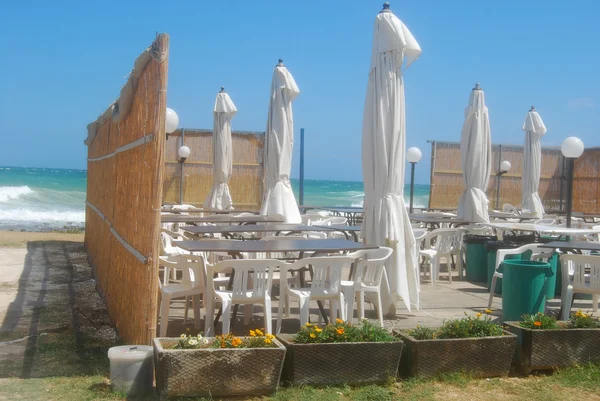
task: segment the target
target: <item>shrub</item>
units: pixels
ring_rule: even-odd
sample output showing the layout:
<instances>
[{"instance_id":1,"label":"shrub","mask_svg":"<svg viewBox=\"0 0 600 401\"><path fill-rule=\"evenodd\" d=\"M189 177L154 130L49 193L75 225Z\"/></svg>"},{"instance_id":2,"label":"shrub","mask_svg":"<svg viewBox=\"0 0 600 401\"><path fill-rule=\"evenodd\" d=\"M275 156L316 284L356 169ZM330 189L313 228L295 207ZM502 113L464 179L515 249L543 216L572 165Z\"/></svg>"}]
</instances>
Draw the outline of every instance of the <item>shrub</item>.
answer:
<instances>
[{"instance_id":1,"label":"shrub","mask_svg":"<svg viewBox=\"0 0 600 401\"><path fill-rule=\"evenodd\" d=\"M427 340L434 339L436 334L436 330L428 327L417 326L416 328L408 331L408 334L414 338L418 340Z\"/></svg>"},{"instance_id":2,"label":"shrub","mask_svg":"<svg viewBox=\"0 0 600 401\"><path fill-rule=\"evenodd\" d=\"M321 327L307 322L306 326L301 328L294 338L295 342L301 344L324 343L355 342L389 342L400 341L385 329L375 325L365 320L357 325L337 319L335 323Z\"/></svg>"},{"instance_id":3,"label":"shrub","mask_svg":"<svg viewBox=\"0 0 600 401\"><path fill-rule=\"evenodd\" d=\"M571 315L565 327L574 329L579 328L600 328L600 321L596 318L594 318L592 314L586 314L579 310L576 313Z\"/></svg>"},{"instance_id":4,"label":"shrub","mask_svg":"<svg viewBox=\"0 0 600 401\"><path fill-rule=\"evenodd\" d=\"M522 316L521 322L519 323L520 327L528 329L537 330L557 329L560 328L556 323L556 319L552 316L545 315L544 313L539 312L534 315L527 314Z\"/></svg>"},{"instance_id":5,"label":"shrub","mask_svg":"<svg viewBox=\"0 0 600 401\"><path fill-rule=\"evenodd\" d=\"M491 321L491 317L487 316L482 317L482 313L477 313L475 317L469 316L459 319L445 320L443 326L438 329L434 329L427 327L418 327L406 333L417 340L444 339L476 338L480 337L501 336L505 334L501 327ZM492 311L486 310L486 314Z\"/></svg>"}]
</instances>

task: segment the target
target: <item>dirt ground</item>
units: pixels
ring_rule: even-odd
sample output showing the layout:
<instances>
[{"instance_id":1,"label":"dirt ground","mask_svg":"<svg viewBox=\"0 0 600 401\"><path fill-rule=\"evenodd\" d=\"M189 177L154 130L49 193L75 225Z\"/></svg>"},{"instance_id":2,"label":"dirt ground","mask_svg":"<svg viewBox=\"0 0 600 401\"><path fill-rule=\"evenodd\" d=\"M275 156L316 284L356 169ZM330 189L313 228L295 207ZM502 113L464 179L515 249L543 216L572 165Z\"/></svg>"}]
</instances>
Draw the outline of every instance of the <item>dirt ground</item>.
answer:
<instances>
[{"instance_id":1,"label":"dirt ground","mask_svg":"<svg viewBox=\"0 0 600 401\"><path fill-rule=\"evenodd\" d=\"M10 231L0 231L0 247L25 247L28 241L65 241L84 242L84 233L78 233L76 234L60 232L32 232Z\"/></svg>"},{"instance_id":2,"label":"dirt ground","mask_svg":"<svg viewBox=\"0 0 600 401\"><path fill-rule=\"evenodd\" d=\"M104 373L97 370L107 370L106 352L109 347L118 343L117 333L111 325L103 300L98 294L81 240L83 236L76 234L1 232L0 243L12 241L23 241L24 245L0 248L0 377L18 377L22 378Z\"/></svg>"}]
</instances>

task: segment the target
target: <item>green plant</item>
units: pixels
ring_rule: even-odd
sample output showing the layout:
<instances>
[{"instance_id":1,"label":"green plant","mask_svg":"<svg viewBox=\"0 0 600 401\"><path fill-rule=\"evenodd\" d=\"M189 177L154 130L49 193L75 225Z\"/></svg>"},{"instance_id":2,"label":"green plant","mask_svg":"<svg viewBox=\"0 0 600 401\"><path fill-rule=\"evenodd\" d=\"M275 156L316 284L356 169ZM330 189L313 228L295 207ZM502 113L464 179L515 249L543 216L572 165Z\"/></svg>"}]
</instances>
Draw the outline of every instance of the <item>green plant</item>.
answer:
<instances>
[{"instance_id":1,"label":"green plant","mask_svg":"<svg viewBox=\"0 0 600 401\"><path fill-rule=\"evenodd\" d=\"M556 323L556 319L552 316L545 315L544 313L539 312L534 315L527 314L522 316L521 322L519 323L520 327L535 330L557 329L560 328Z\"/></svg>"},{"instance_id":2,"label":"green plant","mask_svg":"<svg viewBox=\"0 0 600 401\"><path fill-rule=\"evenodd\" d=\"M436 334L436 330L432 328L428 327L418 326L414 329L406 331L408 332L406 333L417 340L429 340L434 339Z\"/></svg>"},{"instance_id":3,"label":"green plant","mask_svg":"<svg viewBox=\"0 0 600 401\"><path fill-rule=\"evenodd\" d=\"M487 316L483 317L481 313L477 313L475 317L469 316L459 319L454 319L444 322L443 326L437 331L435 338L444 339L475 338L483 337L500 336L504 335L502 328L498 325L491 321L491 317Z\"/></svg>"},{"instance_id":4,"label":"green plant","mask_svg":"<svg viewBox=\"0 0 600 401\"><path fill-rule=\"evenodd\" d=\"M592 314L586 314L579 310L576 313L571 315L566 325L567 328L577 329L578 328L600 328L600 321L596 318L594 318Z\"/></svg>"},{"instance_id":5,"label":"green plant","mask_svg":"<svg viewBox=\"0 0 600 401\"><path fill-rule=\"evenodd\" d=\"M181 335L179 340L173 347L173 349L189 349L212 348L266 348L277 347L273 343L274 335L268 334L264 334L261 330L258 329L254 330L250 330L250 337L237 337L230 333L225 335L218 335L213 339L206 338L199 334L196 336L190 335L189 332Z\"/></svg>"},{"instance_id":6,"label":"green plant","mask_svg":"<svg viewBox=\"0 0 600 401\"><path fill-rule=\"evenodd\" d=\"M379 327L365 320L357 325L337 319L335 323L326 325L322 327L308 323L303 327L299 331L294 338L294 342L303 344L314 343L360 342L386 342L399 341L395 337L384 328Z\"/></svg>"}]
</instances>

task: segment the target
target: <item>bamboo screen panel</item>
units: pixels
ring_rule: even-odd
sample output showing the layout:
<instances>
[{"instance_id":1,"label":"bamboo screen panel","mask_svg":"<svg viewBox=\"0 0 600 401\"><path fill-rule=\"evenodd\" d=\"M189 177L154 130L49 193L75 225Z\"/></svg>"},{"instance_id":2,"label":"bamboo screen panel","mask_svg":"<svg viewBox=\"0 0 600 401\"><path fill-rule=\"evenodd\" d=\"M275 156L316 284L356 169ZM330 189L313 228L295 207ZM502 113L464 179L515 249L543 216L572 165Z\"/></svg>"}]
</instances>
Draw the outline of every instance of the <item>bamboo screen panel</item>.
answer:
<instances>
[{"instance_id":1,"label":"bamboo screen panel","mask_svg":"<svg viewBox=\"0 0 600 401\"><path fill-rule=\"evenodd\" d=\"M435 209L456 209L461 195L465 187L461 168L460 143L431 141L432 145L431 176L429 207ZM523 147L514 145L492 145L492 173L486 193L490 201L490 208L500 209L504 203L509 203L519 207L521 205L523 153ZM563 206L561 199L565 198L566 185L563 178L564 159L559 148L548 148L542 148L542 161L539 194L546 210L560 210ZM500 178L500 197L496 203L498 178L496 174L500 168L500 163L504 160L508 160L512 166L511 171ZM584 212L593 212L590 208L584 209L582 204L574 203L574 210ZM578 175L578 169L583 158L577 161L575 174ZM575 189L574 198L579 196ZM588 172L594 170L587 168ZM595 180L594 185L598 186Z\"/></svg>"},{"instance_id":2,"label":"bamboo screen panel","mask_svg":"<svg viewBox=\"0 0 600 401\"><path fill-rule=\"evenodd\" d=\"M172 134L166 142L165 159L165 177L163 191L163 203L183 203L201 206L208 195L212 186L213 178L212 131L206 130L183 129L183 144L182 140L182 130L178 130ZM229 182L229 186L235 209L242 209L259 210L261 205L263 188L263 172L264 132L246 132L232 131L233 165L232 176ZM187 145L192 152L183 165L178 162L177 151L182 144ZM183 189L182 194L180 189L183 182ZM181 174L183 167L183 181Z\"/></svg>"},{"instance_id":3,"label":"bamboo screen panel","mask_svg":"<svg viewBox=\"0 0 600 401\"><path fill-rule=\"evenodd\" d=\"M149 344L155 335L157 309L159 236L164 154L167 74L168 66L168 35L160 34L149 48L138 59L127 83L121 91L120 97L99 119L88 126L88 170L85 244L99 290L106 300L108 312L121 337L126 343L139 344Z\"/></svg>"}]
</instances>

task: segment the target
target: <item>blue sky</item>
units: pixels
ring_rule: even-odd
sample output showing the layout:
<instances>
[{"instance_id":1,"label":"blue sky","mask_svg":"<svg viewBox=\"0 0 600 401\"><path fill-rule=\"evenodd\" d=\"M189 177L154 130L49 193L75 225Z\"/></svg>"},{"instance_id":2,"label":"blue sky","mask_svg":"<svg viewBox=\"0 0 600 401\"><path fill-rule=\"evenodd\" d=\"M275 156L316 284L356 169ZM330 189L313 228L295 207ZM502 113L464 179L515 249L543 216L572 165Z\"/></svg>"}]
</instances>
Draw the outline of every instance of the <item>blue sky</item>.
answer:
<instances>
[{"instance_id":1,"label":"blue sky","mask_svg":"<svg viewBox=\"0 0 600 401\"><path fill-rule=\"evenodd\" d=\"M138 54L151 43L157 31L171 34L168 103L180 115L181 127L212 128L212 108L219 86L224 85L239 109L232 126L238 130L265 130L271 71L281 56L302 90L294 105L295 126L306 130L306 178L361 180L361 129L374 19L383 2L371 0L327 2L312 0L290 2L267 0L129 2L61 1L14 1L3 4L0 19L0 46L2 53L0 88L0 165L86 168L85 128L115 99ZM523 143L522 121L531 104L536 106L548 128L543 145L558 145L569 135L578 135L587 146L598 146L600 126L600 23L600 1L580 0L574 2L529 0L478 1L474 0L391 1L392 9L413 33L423 50L422 56L406 71L407 146L419 146L424 155L417 171L417 182L428 183L430 148L426 139L458 141L469 92L477 80L486 92L494 143Z\"/></svg>"}]
</instances>

